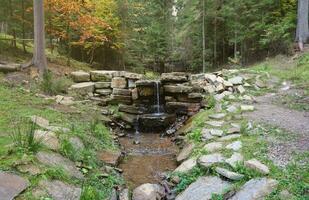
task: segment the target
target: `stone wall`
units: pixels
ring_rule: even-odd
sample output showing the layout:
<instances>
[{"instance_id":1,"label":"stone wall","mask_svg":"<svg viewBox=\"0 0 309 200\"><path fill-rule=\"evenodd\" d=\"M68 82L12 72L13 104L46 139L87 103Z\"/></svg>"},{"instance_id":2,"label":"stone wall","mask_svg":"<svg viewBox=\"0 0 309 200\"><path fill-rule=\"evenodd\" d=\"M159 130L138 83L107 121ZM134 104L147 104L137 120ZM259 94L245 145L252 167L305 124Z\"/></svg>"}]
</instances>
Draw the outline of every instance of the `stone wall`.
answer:
<instances>
[{"instance_id":1,"label":"stone wall","mask_svg":"<svg viewBox=\"0 0 309 200\"><path fill-rule=\"evenodd\" d=\"M185 73L168 73L162 74L159 80L145 80L144 75L122 71L92 71L90 72L78 71L71 74L72 78L76 84L72 85L69 89L69 94L76 97L83 98L87 98L98 101L103 106L114 104L119 105L119 112L122 120L132 125L138 121L142 126L159 127L166 127L175 121L176 115L192 115L200 110L203 98L202 93L202 88L191 84L190 75ZM151 115L156 112L160 112L160 115ZM160 104L159 109L157 105L158 101Z\"/></svg>"},{"instance_id":2,"label":"stone wall","mask_svg":"<svg viewBox=\"0 0 309 200\"><path fill-rule=\"evenodd\" d=\"M225 98L236 98L232 95L237 93L241 95L246 91L245 87L250 87L254 85L259 88L265 87L259 77L241 76L237 76L238 70L224 70L212 73L200 74L193 75L181 72L167 73L163 73L158 80L145 80L144 75L121 71L96 71L86 72L80 71L72 73L72 78L76 83L69 90L71 95L87 98L98 101L105 106L110 104L119 105L120 119L133 126L137 122L143 125L154 128L159 127L165 127L174 121L177 115L192 115L199 111L206 103L204 97L208 95L213 95L216 100L219 101ZM159 100L161 107L155 107ZM151 114L158 113L155 115Z\"/></svg>"}]
</instances>

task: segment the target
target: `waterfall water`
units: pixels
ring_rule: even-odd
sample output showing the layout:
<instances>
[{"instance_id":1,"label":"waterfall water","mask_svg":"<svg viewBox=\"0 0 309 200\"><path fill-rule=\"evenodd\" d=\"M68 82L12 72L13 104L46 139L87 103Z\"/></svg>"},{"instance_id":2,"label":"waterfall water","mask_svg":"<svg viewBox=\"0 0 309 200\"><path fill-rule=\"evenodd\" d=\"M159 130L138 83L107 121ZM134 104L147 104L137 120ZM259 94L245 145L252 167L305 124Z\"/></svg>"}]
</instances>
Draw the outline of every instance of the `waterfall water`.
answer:
<instances>
[{"instance_id":1,"label":"waterfall water","mask_svg":"<svg viewBox=\"0 0 309 200\"><path fill-rule=\"evenodd\" d=\"M157 99L156 103L157 103L156 107L157 111L156 109L156 114L159 114L160 112L160 83L158 82L156 82L156 99Z\"/></svg>"}]
</instances>

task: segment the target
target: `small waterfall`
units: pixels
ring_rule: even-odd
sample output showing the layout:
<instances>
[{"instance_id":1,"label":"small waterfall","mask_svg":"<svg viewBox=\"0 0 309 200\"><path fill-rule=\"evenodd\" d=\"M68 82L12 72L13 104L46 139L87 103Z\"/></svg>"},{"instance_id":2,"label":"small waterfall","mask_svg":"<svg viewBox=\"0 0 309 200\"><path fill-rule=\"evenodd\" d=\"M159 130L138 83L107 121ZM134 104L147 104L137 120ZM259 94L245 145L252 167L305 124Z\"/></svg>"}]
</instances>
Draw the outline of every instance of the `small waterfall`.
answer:
<instances>
[{"instance_id":1,"label":"small waterfall","mask_svg":"<svg viewBox=\"0 0 309 200\"><path fill-rule=\"evenodd\" d=\"M155 82L156 84L156 99L157 99L156 103L157 103L156 107L157 111L156 109L156 114L160 114L160 82Z\"/></svg>"}]
</instances>

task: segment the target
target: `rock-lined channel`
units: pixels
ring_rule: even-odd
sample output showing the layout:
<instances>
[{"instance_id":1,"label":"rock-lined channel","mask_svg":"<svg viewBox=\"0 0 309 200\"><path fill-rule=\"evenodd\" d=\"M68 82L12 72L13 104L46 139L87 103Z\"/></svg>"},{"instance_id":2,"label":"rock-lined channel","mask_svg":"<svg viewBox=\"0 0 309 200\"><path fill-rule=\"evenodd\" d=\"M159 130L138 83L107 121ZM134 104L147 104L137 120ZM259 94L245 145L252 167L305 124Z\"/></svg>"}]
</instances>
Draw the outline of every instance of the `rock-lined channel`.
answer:
<instances>
[{"instance_id":1,"label":"rock-lined channel","mask_svg":"<svg viewBox=\"0 0 309 200\"><path fill-rule=\"evenodd\" d=\"M178 151L177 146L172 142L170 138L165 137L163 138L157 133L146 133L138 136L139 145L134 144L136 138L135 134L130 135L126 137L120 139L121 146L123 147L126 154L125 159L121 162L119 166L123 171L124 178L126 179L130 188L133 189L142 184L149 183L157 183L162 180L162 176L165 172L169 171L173 171L177 166L176 162L175 157Z\"/></svg>"}]
</instances>

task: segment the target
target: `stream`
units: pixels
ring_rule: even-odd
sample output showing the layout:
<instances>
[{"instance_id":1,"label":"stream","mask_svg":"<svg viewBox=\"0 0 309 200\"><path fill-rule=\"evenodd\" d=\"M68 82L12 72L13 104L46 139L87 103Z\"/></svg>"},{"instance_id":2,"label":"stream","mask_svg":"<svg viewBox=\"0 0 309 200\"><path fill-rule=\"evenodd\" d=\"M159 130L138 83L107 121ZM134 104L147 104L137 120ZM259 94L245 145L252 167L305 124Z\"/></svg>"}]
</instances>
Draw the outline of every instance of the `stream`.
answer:
<instances>
[{"instance_id":1,"label":"stream","mask_svg":"<svg viewBox=\"0 0 309 200\"><path fill-rule=\"evenodd\" d=\"M120 138L120 143L122 147L126 153L126 156L119 166L123 171L123 175L129 187L133 189L138 186L145 183L159 183L162 179L162 175L167 172L172 171L177 167L175 156L178 150L177 146L172 142L170 138L166 137L162 138L159 133L141 133L137 136L135 133L127 134L127 137ZM139 144L135 144L136 140L139 141Z\"/></svg>"}]
</instances>

